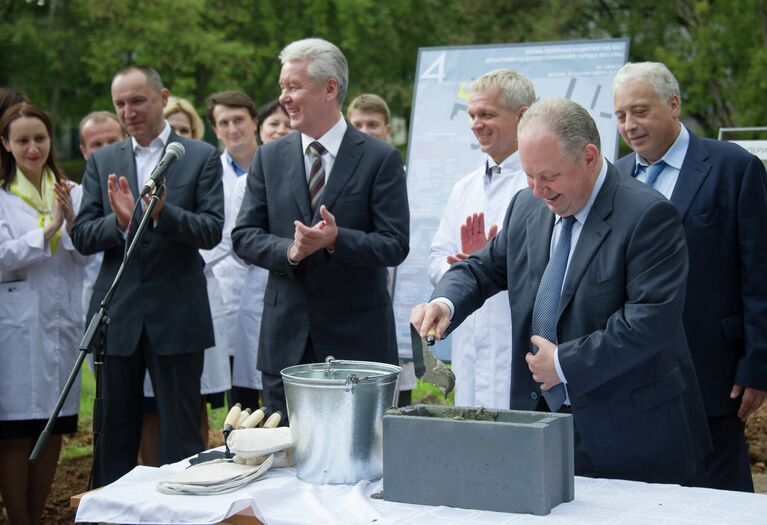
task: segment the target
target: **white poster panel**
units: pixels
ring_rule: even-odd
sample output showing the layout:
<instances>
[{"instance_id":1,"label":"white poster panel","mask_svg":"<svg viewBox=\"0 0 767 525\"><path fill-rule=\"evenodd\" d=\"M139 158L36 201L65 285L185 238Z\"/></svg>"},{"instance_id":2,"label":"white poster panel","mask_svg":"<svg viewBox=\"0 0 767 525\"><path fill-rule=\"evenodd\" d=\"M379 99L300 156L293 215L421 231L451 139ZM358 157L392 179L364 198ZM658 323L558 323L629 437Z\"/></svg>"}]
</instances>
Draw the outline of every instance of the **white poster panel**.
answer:
<instances>
[{"instance_id":1,"label":"white poster panel","mask_svg":"<svg viewBox=\"0 0 767 525\"><path fill-rule=\"evenodd\" d=\"M467 111L470 82L487 71L499 68L511 68L528 76L534 84L538 98L564 97L578 102L590 112L599 129L604 155L611 160L617 155L618 139L617 124L613 111L612 80L615 73L627 60L629 43L627 39L525 44L420 48L418 57L407 161L409 203L411 216L410 255L397 271L395 284L394 305L400 356L407 359L412 356L408 322L410 311L414 305L428 300L432 290L428 277L428 260L429 248L451 189L460 178L477 168L484 159L471 129ZM449 339L436 345L436 353L440 358L450 359Z\"/></svg>"}]
</instances>

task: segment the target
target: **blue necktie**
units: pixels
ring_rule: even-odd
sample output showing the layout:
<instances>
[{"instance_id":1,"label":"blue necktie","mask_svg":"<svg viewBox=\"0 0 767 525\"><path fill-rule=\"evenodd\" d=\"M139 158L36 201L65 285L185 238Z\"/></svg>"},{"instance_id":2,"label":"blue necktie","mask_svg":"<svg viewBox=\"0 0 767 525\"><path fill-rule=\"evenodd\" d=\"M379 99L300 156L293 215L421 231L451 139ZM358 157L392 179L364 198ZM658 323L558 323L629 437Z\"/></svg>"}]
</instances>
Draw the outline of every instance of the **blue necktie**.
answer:
<instances>
[{"instance_id":1,"label":"blue necktie","mask_svg":"<svg viewBox=\"0 0 767 525\"><path fill-rule=\"evenodd\" d=\"M647 176L645 183L649 186L654 188L656 183L659 176L663 170L665 168L666 164L663 160L659 160L651 165L644 167L646 172Z\"/></svg>"},{"instance_id":2,"label":"blue necktie","mask_svg":"<svg viewBox=\"0 0 767 525\"><path fill-rule=\"evenodd\" d=\"M557 314L571 246L571 230L576 217L568 216L561 219L560 235L553 254L546 267L537 291L532 318L532 334L540 336L556 344L557 340ZM562 406L566 398L565 386L561 383L546 391L541 392L548 405L551 412L557 412ZM532 352L536 354L537 348L533 345Z\"/></svg>"}]
</instances>

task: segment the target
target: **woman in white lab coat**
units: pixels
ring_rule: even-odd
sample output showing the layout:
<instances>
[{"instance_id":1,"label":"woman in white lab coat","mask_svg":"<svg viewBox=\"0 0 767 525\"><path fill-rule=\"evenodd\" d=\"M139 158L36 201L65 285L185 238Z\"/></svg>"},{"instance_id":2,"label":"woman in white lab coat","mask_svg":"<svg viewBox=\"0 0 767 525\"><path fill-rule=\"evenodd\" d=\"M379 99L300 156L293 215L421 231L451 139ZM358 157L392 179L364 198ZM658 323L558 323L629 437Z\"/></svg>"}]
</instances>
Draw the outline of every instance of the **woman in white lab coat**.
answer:
<instances>
[{"instance_id":1,"label":"woman in white lab coat","mask_svg":"<svg viewBox=\"0 0 767 525\"><path fill-rule=\"evenodd\" d=\"M51 121L44 112L25 102L9 107L0 120L1 147L0 152L0 491L11 523L39 523L56 468L63 434L76 432L80 390L78 381L70 393L44 450L36 464L28 463L28 457L49 416L75 362L82 329L82 283L84 267L88 259L78 254L71 242L69 233L81 195L79 186L66 181L53 156Z\"/></svg>"}]
</instances>

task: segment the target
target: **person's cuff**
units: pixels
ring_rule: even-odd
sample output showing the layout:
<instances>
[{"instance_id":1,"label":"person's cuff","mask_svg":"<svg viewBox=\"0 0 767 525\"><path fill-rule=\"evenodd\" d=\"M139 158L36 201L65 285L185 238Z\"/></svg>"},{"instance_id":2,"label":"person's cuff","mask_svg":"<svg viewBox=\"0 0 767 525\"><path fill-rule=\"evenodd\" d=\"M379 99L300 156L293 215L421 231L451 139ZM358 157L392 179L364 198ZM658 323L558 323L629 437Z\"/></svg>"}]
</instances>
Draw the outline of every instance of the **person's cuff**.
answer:
<instances>
[{"instance_id":1,"label":"person's cuff","mask_svg":"<svg viewBox=\"0 0 767 525\"><path fill-rule=\"evenodd\" d=\"M290 250L294 244L295 243L291 242L288 247L286 253L286 257L288 262L291 266L295 267L299 265L299 262L293 262L290 258L289 254Z\"/></svg>"},{"instance_id":2,"label":"person's cuff","mask_svg":"<svg viewBox=\"0 0 767 525\"><path fill-rule=\"evenodd\" d=\"M115 223L117 227L119 233L122 239L125 240L129 237L128 236L130 229L130 221L128 227L124 230L120 230L119 225L116 219L115 218Z\"/></svg>"},{"instance_id":3,"label":"person's cuff","mask_svg":"<svg viewBox=\"0 0 767 525\"><path fill-rule=\"evenodd\" d=\"M455 307L454 305L448 298L444 297L437 297L430 301L430 303L434 303L438 302L443 303L447 305L450 311L450 319L451 321L453 317L455 312Z\"/></svg>"},{"instance_id":4,"label":"person's cuff","mask_svg":"<svg viewBox=\"0 0 767 525\"><path fill-rule=\"evenodd\" d=\"M555 348L554 358L556 371L558 376L560 380L563 384L567 384L567 381L561 368L558 356L558 347Z\"/></svg>"}]
</instances>

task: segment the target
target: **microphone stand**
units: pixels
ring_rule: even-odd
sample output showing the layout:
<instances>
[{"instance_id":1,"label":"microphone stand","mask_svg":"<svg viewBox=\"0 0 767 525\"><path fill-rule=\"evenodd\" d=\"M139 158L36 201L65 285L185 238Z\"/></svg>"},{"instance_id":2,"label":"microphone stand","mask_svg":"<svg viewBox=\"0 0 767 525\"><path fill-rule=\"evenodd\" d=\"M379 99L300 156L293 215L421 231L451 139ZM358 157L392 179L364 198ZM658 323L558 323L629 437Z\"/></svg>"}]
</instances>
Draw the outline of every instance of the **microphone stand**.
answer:
<instances>
[{"instance_id":1,"label":"microphone stand","mask_svg":"<svg viewBox=\"0 0 767 525\"><path fill-rule=\"evenodd\" d=\"M42 452L50 436L52 429L76 379L86 355L91 350L95 336L99 334L98 344L95 345L94 356L96 383L96 395L94 403L93 425L94 443L92 474L92 484L89 484L89 489L100 486L98 463L100 438L105 417L103 401L105 397L103 390L106 383L104 365L106 354L106 340L107 330L110 320L107 311L115 292L151 218L151 214L164 190L164 180L152 189L149 203L138 226L110 288L101 302L99 311L93 315L79 346L79 355L44 429L38 439L29 458L30 462L35 463Z\"/></svg>"}]
</instances>

